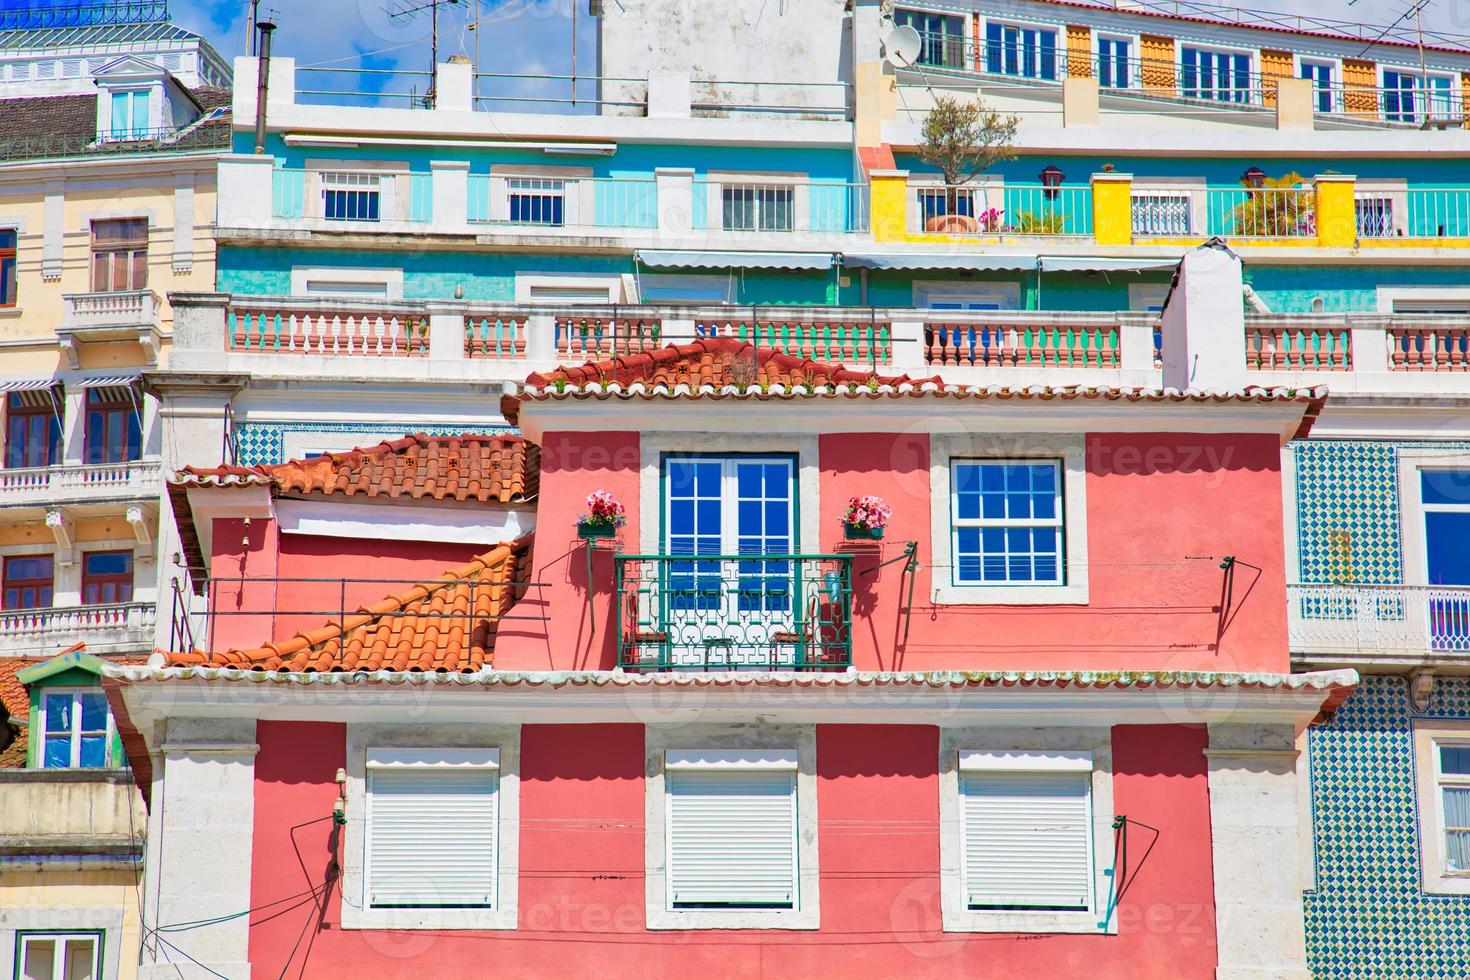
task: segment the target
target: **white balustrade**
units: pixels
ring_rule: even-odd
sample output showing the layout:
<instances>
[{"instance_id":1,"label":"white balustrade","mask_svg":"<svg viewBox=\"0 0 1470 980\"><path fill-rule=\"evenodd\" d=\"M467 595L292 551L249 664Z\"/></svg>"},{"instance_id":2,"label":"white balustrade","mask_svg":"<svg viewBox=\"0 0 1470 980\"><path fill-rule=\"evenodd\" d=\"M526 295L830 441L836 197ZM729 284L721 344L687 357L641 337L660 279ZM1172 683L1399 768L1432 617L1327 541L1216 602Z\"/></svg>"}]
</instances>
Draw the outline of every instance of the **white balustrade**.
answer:
<instances>
[{"instance_id":1,"label":"white balustrade","mask_svg":"<svg viewBox=\"0 0 1470 980\"><path fill-rule=\"evenodd\" d=\"M87 641L91 650L114 651L120 648L133 647L145 648L152 643L157 612L155 604L148 602L125 603L15 610L0 613L0 653L15 654L39 650L56 650L80 641Z\"/></svg>"},{"instance_id":2,"label":"white balustrade","mask_svg":"<svg viewBox=\"0 0 1470 980\"><path fill-rule=\"evenodd\" d=\"M1422 586L1289 585L1289 642L1294 655L1458 655L1470 659L1470 587Z\"/></svg>"}]
</instances>

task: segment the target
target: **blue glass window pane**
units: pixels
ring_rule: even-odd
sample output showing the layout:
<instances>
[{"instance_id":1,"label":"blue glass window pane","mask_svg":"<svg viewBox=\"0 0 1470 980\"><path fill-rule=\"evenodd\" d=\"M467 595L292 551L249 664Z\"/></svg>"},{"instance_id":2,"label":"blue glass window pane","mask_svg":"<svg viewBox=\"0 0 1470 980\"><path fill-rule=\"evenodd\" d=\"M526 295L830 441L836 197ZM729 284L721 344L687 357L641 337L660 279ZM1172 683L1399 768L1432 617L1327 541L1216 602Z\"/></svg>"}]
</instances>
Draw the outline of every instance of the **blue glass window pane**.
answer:
<instances>
[{"instance_id":1,"label":"blue glass window pane","mask_svg":"<svg viewBox=\"0 0 1470 980\"><path fill-rule=\"evenodd\" d=\"M69 732L73 726L73 697L69 694L53 694L44 696L44 709L46 720L45 729L47 733L58 732Z\"/></svg>"},{"instance_id":2,"label":"blue glass window pane","mask_svg":"<svg viewBox=\"0 0 1470 980\"><path fill-rule=\"evenodd\" d=\"M1428 585L1470 585L1470 512L1431 512L1425 514Z\"/></svg>"},{"instance_id":3,"label":"blue glass window pane","mask_svg":"<svg viewBox=\"0 0 1470 980\"><path fill-rule=\"evenodd\" d=\"M1005 509L1005 498L1003 494L987 493L982 495L982 517L989 519L1002 519L1006 516Z\"/></svg>"},{"instance_id":4,"label":"blue glass window pane","mask_svg":"<svg viewBox=\"0 0 1470 980\"><path fill-rule=\"evenodd\" d=\"M720 464L712 462L702 462L695 465L695 478L698 494L702 496L718 496L720 492L720 486L721 468Z\"/></svg>"},{"instance_id":5,"label":"blue glass window pane","mask_svg":"<svg viewBox=\"0 0 1470 980\"><path fill-rule=\"evenodd\" d=\"M85 768L100 768L106 766L106 735L91 735L81 737L79 766Z\"/></svg>"},{"instance_id":6,"label":"blue glass window pane","mask_svg":"<svg viewBox=\"0 0 1470 980\"><path fill-rule=\"evenodd\" d=\"M1447 774L1465 774L1470 775L1470 746L1447 746L1440 746L1440 771Z\"/></svg>"},{"instance_id":7,"label":"blue glass window pane","mask_svg":"<svg viewBox=\"0 0 1470 980\"><path fill-rule=\"evenodd\" d=\"M763 529L763 508L760 500L741 500L738 504L738 533L745 535L760 535Z\"/></svg>"},{"instance_id":8,"label":"blue glass window pane","mask_svg":"<svg viewBox=\"0 0 1470 980\"><path fill-rule=\"evenodd\" d=\"M785 537L790 534L789 519L789 504L782 502L767 502L765 512L765 519L766 531L768 535Z\"/></svg>"},{"instance_id":9,"label":"blue glass window pane","mask_svg":"<svg viewBox=\"0 0 1470 980\"><path fill-rule=\"evenodd\" d=\"M1054 519L1056 515L1056 498L1053 491L1047 490L1035 493L1032 498L1033 517L1037 519Z\"/></svg>"},{"instance_id":10,"label":"blue glass window pane","mask_svg":"<svg viewBox=\"0 0 1470 980\"><path fill-rule=\"evenodd\" d=\"M43 768L67 768L71 766L70 743L70 734L63 736L48 736L45 741L42 763Z\"/></svg>"},{"instance_id":11,"label":"blue glass window pane","mask_svg":"<svg viewBox=\"0 0 1470 980\"><path fill-rule=\"evenodd\" d=\"M693 532L694 510L693 501L686 499L673 499L670 504L670 529L672 534L688 534Z\"/></svg>"},{"instance_id":12,"label":"blue glass window pane","mask_svg":"<svg viewBox=\"0 0 1470 980\"><path fill-rule=\"evenodd\" d=\"M82 731L92 732L105 730L107 725L107 706L105 697L101 692L80 694L78 698L80 705L80 727Z\"/></svg>"},{"instance_id":13,"label":"blue glass window pane","mask_svg":"<svg viewBox=\"0 0 1470 980\"><path fill-rule=\"evenodd\" d=\"M1425 470L1421 472L1422 501L1427 504L1470 504L1470 470Z\"/></svg>"},{"instance_id":14,"label":"blue glass window pane","mask_svg":"<svg viewBox=\"0 0 1470 980\"><path fill-rule=\"evenodd\" d=\"M697 530L702 534L718 532L720 524L721 501L717 499L701 499L697 501Z\"/></svg>"},{"instance_id":15,"label":"blue glass window pane","mask_svg":"<svg viewBox=\"0 0 1470 980\"><path fill-rule=\"evenodd\" d=\"M742 497L758 497L761 493L761 468L757 465L741 464L736 466L737 474L737 494Z\"/></svg>"}]
</instances>

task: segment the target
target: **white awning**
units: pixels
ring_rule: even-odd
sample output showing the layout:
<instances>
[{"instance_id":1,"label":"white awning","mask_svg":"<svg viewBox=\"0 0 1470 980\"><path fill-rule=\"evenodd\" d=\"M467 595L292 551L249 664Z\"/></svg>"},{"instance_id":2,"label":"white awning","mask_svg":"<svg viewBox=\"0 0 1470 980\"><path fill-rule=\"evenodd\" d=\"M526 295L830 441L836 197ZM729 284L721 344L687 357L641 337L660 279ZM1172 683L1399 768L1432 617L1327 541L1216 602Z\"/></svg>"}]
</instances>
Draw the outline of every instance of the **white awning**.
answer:
<instances>
[{"instance_id":1,"label":"white awning","mask_svg":"<svg viewBox=\"0 0 1470 980\"><path fill-rule=\"evenodd\" d=\"M59 379L52 377L35 379L0 379L0 392L23 391L30 391L41 390L53 387L59 384Z\"/></svg>"},{"instance_id":2,"label":"white awning","mask_svg":"<svg viewBox=\"0 0 1470 980\"><path fill-rule=\"evenodd\" d=\"M868 252L864 253L843 253L842 260L845 267L884 270L1031 271L1037 267L1037 258L1033 255L1004 254L977 252L955 253L889 252Z\"/></svg>"},{"instance_id":3,"label":"white awning","mask_svg":"<svg viewBox=\"0 0 1470 980\"><path fill-rule=\"evenodd\" d=\"M1044 256L1039 259L1041 270L1045 272L1061 272L1070 271L1081 272L1102 271L1138 272L1153 271L1172 271L1178 266L1180 258L1126 258L1104 257Z\"/></svg>"},{"instance_id":4,"label":"white awning","mask_svg":"<svg viewBox=\"0 0 1470 980\"><path fill-rule=\"evenodd\" d=\"M19 404L28 407L50 407L54 413L59 412L56 389L60 386L60 380L54 377L26 379L0 379L0 394L8 395L14 393Z\"/></svg>"},{"instance_id":5,"label":"white awning","mask_svg":"<svg viewBox=\"0 0 1470 980\"><path fill-rule=\"evenodd\" d=\"M638 250L635 254L638 261L652 268L716 268L720 269L741 268L803 270L826 270L832 267L835 258L832 253L670 250Z\"/></svg>"},{"instance_id":6,"label":"white awning","mask_svg":"<svg viewBox=\"0 0 1470 980\"><path fill-rule=\"evenodd\" d=\"M105 375L79 378L70 382L70 387L76 389L119 387L132 388L139 380L141 375L135 374L126 375Z\"/></svg>"}]
</instances>

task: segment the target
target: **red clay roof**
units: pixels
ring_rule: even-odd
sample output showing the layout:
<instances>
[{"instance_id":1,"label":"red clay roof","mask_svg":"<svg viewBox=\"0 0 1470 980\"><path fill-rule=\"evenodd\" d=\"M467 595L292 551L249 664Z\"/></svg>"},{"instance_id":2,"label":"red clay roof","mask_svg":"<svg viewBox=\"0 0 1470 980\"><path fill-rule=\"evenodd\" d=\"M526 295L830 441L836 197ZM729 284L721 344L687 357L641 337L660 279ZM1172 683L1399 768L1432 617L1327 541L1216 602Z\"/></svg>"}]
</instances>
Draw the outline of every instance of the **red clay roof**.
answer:
<instances>
[{"instance_id":1,"label":"red clay roof","mask_svg":"<svg viewBox=\"0 0 1470 980\"><path fill-rule=\"evenodd\" d=\"M186 486L271 485L275 493L422 499L506 503L526 501L536 495L539 482L539 448L517 436L464 435L439 438L420 433L374 446L271 465L243 467L223 465L211 468L186 467L178 473L176 482Z\"/></svg>"},{"instance_id":2,"label":"red clay roof","mask_svg":"<svg viewBox=\"0 0 1470 980\"><path fill-rule=\"evenodd\" d=\"M515 542L505 543L426 584L416 586L360 609L342 623L337 621L258 648L208 653L199 650L165 654L168 666L216 666L242 669L311 672L401 671L474 672L491 665L498 621L514 604L530 564L530 535Z\"/></svg>"}]
</instances>

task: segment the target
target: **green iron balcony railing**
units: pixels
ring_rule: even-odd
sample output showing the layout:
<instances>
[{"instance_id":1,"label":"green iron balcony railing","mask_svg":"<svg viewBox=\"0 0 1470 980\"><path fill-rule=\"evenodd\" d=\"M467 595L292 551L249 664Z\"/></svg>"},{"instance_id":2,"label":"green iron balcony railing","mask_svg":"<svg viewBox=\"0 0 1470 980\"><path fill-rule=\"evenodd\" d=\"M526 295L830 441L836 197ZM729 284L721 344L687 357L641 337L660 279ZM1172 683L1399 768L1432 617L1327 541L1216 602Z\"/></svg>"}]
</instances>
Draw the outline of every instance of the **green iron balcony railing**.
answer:
<instances>
[{"instance_id":1,"label":"green iron balcony railing","mask_svg":"<svg viewBox=\"0 0 1470 980\"><path fill-rule=\"evenodd\" d=\"M616 622L619 664L628 670L843 670L852 664L852 555L749 554L708 556L616 555Z\"/></svg>"}]
</instances>

